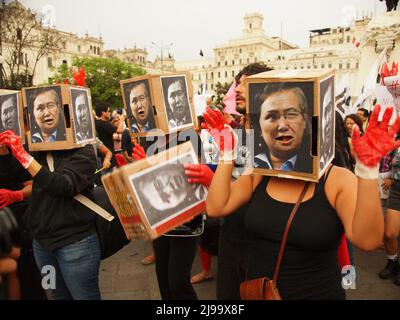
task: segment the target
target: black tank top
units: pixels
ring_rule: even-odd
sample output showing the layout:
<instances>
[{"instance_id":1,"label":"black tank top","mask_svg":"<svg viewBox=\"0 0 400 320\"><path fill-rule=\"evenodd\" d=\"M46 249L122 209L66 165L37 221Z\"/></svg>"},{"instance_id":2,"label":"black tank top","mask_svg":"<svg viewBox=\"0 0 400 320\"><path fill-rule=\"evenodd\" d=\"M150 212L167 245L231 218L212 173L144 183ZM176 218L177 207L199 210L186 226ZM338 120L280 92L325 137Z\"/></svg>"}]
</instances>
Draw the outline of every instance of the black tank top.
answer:
<instances>
[{"instance_id":1,"label":"black tank top","mask_svg":"<svg viewBox=\"0 0 400 320\"><path fill-rule=\"evenodd\" d=\"M290 228L277 282L277 286L283 299L345 299L345 294L341 284L341 274L338 263L338 249L344 230L343 226L335 211L329 203L324 190L326 180L330 172L330 168L328 172L316 186L313 197L301 204ZM265 190L271 177L264 177L254 192L245 217L245 225L253 243L250 250L248 276L248 280L266 276L272 279L285 227L294 204L283 203L272 198Z\"/></svg>"}]
</instances>

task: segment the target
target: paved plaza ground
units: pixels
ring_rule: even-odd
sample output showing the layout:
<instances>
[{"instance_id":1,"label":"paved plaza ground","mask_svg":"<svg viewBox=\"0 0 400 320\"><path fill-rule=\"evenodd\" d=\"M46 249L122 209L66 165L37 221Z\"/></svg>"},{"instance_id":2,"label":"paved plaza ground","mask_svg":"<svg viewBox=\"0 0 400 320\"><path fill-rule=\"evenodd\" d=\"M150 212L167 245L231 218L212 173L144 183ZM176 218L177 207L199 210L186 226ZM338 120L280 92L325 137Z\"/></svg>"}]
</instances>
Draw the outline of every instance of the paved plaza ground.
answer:
<instances>
[{"instance_id":1,"label":"paved plaza ground","mask_svg":"<svg viewBox=\"0 0 400 320\"><path fill-rule=\"evenodd\" d=\"M150 243L140 240L134 240L119 252L106 260L102 261L100 276L100 286L102 294L102 298L108 300L160 300L160 296L157 283L154 264L149 266L143 266L140 261L150 252ZM375 251L367 253L356 250L354 252L357 273L356 290L347 290L347 298L350 300L364 300L368 299L381 300L396 300L400 299L400 287L395 286L390 280L380 280L377 274L383 267L386 262L386 256L383 249L379 249ZM216 300L216 281L214 277L214 280L195 285L195 289L200 300ZM200 271L201 267L199 256L197 255L193 266L192 275ZM216 258L214 258L212 268L216 276Z\"/></svg>"}]
</instances>

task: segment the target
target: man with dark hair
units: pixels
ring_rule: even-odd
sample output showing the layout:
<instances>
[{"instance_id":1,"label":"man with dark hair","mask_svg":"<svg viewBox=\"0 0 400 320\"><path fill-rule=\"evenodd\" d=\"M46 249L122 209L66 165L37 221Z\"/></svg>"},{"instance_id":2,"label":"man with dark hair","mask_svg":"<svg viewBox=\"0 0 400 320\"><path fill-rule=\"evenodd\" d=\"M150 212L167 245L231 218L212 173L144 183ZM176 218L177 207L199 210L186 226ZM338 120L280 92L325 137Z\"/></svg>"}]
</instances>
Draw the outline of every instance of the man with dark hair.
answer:
<instances>
[{"instance_id":1,"label":"man with dark hair","mask_svg":"<svg viewBox=\"0 0 400 320\"><path fill-rule=\"evenodd\" d=\"M113 139L113 133L122 133L124 129L124 121L125 119L123 115L118 115L120 120L118 128L112 125L110 121L111 117L111 113L110 109L107 104L103 103L98 103L95 108L97 119L95 123L97 134L99 138L104 144L113 154L111 161L111 167L114 167L116 165L114 144ZM100 155L102 161L104 160L102 155Z\"/></svg>"},{"instance_id":2,"label":"man with dark hair","mask_svg":"<svg viewBox=\"0 0 400 320\"><path fill-rule=\"evenodd\" d=\"M61 98L56 90L52 88L41 88L36 90L32 96L33 104L31 113L33 117L32 122L33 126L30 131L34 131L36 126L38 130L37 132L32 132L32 136L31 138L33 143L62 141L66 140L64 112L63 111L61 102Z\"/></svg>"},{"instance_id":3,"label":"man with dark hair","mask_svg":"<svg viewBox=\"0 0 400 320\"><path fill-rule=\"evenodd\" d=\"M327 165L329 160L333 157L334 153L334 122L334 101L333 82L329 81L330 82L323 82L322 86L326 87L324 94L321 94L320 101L321 130L320 135L320 169L322 170Z\"/></svg>"},{"instance_id":4,"label":"man with dark hair","mask_svg":"<svg viewBox=\"0 0 400 320\"><path fill-rule=\"evenodd\" d=\"M184 77L177 77L173 78L163 78L163 87L165 90L164 97L167 107L168 126L172 129L178 127L192 123L190 107L188 99L187 94L186 86L184 81Z\"/></svg>"},{"instance_id":5,"label":"man with dark hair","mask_svg":"<svg viewBox=\"0 0 400 320\"><path fill-rule=\"evenodd\" d=\"M18 117L18 108L16 99L16 95L10 94L11 95L2 96L2 102L0 102L0 120L1 118L0 127L0 131L12 130L18 135L20 134L19 130Z\"/></svg>"},{"instance_id":6,"label":"man with dark hair","mask_svg":"<svg viewBox=\"0 0 400 320\"><path fill-rule=\"evenodd\" d=\"M87 96L86 92L79 92L74 101L75 107L74 109L76 122L75 124L76 136L77 141L79 142L87 140L93 139L92 124L90 111L88 103Z\"/></svg>"},{"instance_id":7,"label":"man with dark hair","mask_svg":"<svg viewBox=\"0 0 400 320\"><path fill-rule=\"evenodd\" d=\"M249 76L264 72L274 70L261 63L253 63L248 65L239 72L235 77L236 86L235 90L236 94L236 110L240 113L244 115L246 114L246 99L245 97L246 93L246 89L243 83L244 80Z\"/></svg>"},{"instance_id":8,"label":"man with dark hair","mask_svg":"<svg viewBox=\"0 0 400 320\"><path fill-rule=\"evenodd\" d=\"M133 119L131 130L133 132L145 132L155 128L154 119L151 100L148 91L148 87L144 81L133 82L128 88L129 96L129 104Z\"/></svg>"}]
</instances>

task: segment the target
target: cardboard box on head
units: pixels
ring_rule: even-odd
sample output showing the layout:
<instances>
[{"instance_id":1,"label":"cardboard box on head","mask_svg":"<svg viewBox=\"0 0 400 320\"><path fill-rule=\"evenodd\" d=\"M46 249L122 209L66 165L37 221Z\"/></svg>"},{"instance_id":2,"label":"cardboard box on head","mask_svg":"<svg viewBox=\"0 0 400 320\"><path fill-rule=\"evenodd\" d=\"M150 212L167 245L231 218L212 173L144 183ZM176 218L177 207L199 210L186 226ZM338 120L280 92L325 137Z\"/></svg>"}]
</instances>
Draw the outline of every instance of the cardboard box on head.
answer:
<instances>
[{"instance_id":1,"label":"cardboard box on head","mask_svg":"<svg viewBox=\"0 0 400 320\"><path fill-rule=\"evenodd\" d=\"M90 91L90 89L82 87L62 84L50 86L23 88L22 90L25 109L27 113L28 122L27 139L30 151L60 150L78 148L87 144L91 144L95 143L95 128Z\"/></svg>"},{"instance_id":2,"label":"cardboard box on head","mask_svg":"<svg viewBox=\"0 0 400 320\"><path fill-rule=\"evenodd\" d=\"M335 144L334 71L271 71L248 77L245 81L247 88L247 128L254 129L254 140L253 171L258 174L313 181L318 181L334 158Z\"/></svg>"},{"instance_id":3,"label":"cardboard box on head","mask_svg":"<svg viewBox=\"0 0 400 320\"><path fill-rule=\"evenodd\" d=\"M187 142L150 157L125 166L102 177L103 184L129 239L133 237L143 237L143 229L149 238L154 239L192 219L205 210L205 201L207 194L207 189L201 185L188 183L183 164L188 163L199 163L191 142ZM118 184L118 188L111 189Z\"/></svg>"},{"instance_id":4,"label":"cardboard box on head","mask_svg":"<svg viewBox=\"0 0 400 320\"><path fill-rule=\"evenodd\" d=\"M23 143L25 143L25 128L23 110L22 96L20 91L6 90L0 89L0 133L9 130L14 131L17 135L21 137Z\"/></svg>"},{"instance_id":5,"label":"cardboard box on head","mask_svg":"<svg viewBox=\"0 0 400 320\"><path fill-rule=\"evenodd\" d=\"M133 136L139 135L143 136L158 135L160 130L165 134L180 131L197 125L197 121L193 104L193 91L191 83L191 78L189 73L178 73L180 74L157 75L148 75L120 81L121 89L125 108L128 115L128 123Z\"/></svg>"}]
</instances>

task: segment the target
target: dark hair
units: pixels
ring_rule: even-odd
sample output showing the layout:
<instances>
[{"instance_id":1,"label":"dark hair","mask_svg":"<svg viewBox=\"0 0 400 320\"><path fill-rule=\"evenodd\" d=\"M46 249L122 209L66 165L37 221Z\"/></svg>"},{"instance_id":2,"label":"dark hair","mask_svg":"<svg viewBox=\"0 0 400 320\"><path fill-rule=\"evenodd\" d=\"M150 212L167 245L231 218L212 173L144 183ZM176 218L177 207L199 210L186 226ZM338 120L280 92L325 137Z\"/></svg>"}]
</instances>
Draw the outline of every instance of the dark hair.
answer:
<instances>
[{"instance_id":1,"label":"dark hair","mask_svg":"<svg viewBox=\"0 0 400 320\"><path fill-rule=\"evenodd\" d=\"M3 120L1 112L2 112L2 108L5 102L11 99L15 105L15 108L18 109L17 103L16 96L15 94L8 94L10 95L5 95L1 97L6 99L2 99L2 100L0 103L0 132L4 131L6 129L4 128L3 127L1 119L2 120ZM19 123L17 123L17 128L16 128L18 132L16 132L19 136ZM16 111L18 115L18 110L16 110Z\"/></svg>"},{"instance_id":2,"label":"dark hair","mask_svg":"<svg viewBox=\"0 0 400 320\"><path fill-rule=\"evenodd\" d=\"M141 85L143 85L145 92L146 98L148 102L149 106L148 105L149 111L149 112L147 120L149 123L149 128L152 129L156 127L154 116L152 100L148 90L149 83L147 79L143 79L143 80L136 81L134 82L128 83L124 89L125 100L126 102L126 108L127 114L131 122L132 125L133 123L137 125L138 123L135 117L133 116L131 107L130 96L131 91L135 88Z\"/></svg>"},{"instance_id":3,"label":"dark hair","mask_svg":"<svg viewBox=\"0 0 400 320\"><path fill-rule=\"evenodd\" d=\"M146 80L142 80L133 82L127 84L126 91L128 93L128 97L129 95L132 90L133 89L139 86L139 85L143 85L145 89L146 95L147 96L149 96L148 87L148 80L144 79Z\"/></svg>"},{"instance_id":4,"label":"dark hair","mask_svg":"<svg viewBox=\"0 0 400 320\"><path fill-rule=\"evenodd\" d=\"M243 68L235 77L235 81L239 83L240 79L243 75L245 76L249 76L264 72L271 71L274 69L269 67L267 67L264 63L260 63L259 62L255 63L252 63Z\"/></svg>"},{"instance_id":5,"label":"dark hair","mask_svg":"<svg viewBox=\"0 0 400 320\"><path fill-rule=\"evenodd\" d=\"M354 164L351 155L347 132L344 121L342 117L337 110L335 113L335 124L336 122L335 131L335 157L331 163L337 166L344 167L352 171L354 168Z\"/></svg>"},{"instance_id":6,"label":"dark hair","mask_svg":"<svg viewBox=\"0 0 400 320\"><path fill-rule=\"evenodd\" d=\"M103 103L99 102L101 103L96 104L95 109L96 114L98 117L102 117L101 116L103 112L107 112L108 108L109 108L107 104Z\"/></svg>"},{"instance_id":7,"label":"dark hair","mask_svg":"<svg viewBox=\"0 0 400 320\"><path fill-rule=\"evenodd\" d=\"M360 108L356 111L362 111L363 112L363 116L366 118L370 117L369 116L369 111L367 109L363 108Z\"/></svg>"},{"instance_id":8,"label":"dark hair","mask_svg":"<svg viewBox=\"0 0 400 320\"><path fill-rule=\"evenodd\" d=\"M60 87L39 87L34 89L33 89L31 94L30 95L30 99L32 107L34 106L34 102L38 96L46 92L51 92L54 96L56 104L60 107L61 107L61 98L59 94L55 89Z\"/></svg>"},{"instance_id":9,"label":"dark hair","mask_svg":"<svg viewBox=\"0 0 400 320\"><path fill-rule=\"evenodd\" d=\"M344 123L346 123L346 120L349 118L353 120L358 126L360 129L360 133L364 135L363 122L360 117L356 114L349 114L351 115L347 115L344 120Z\"/></svg>"},{"instance_id":10,"label":"dark hair","mask_svg":"<svg viewBox=\"0 0 400 320\"><path fill-rule=\"evenodd\" d=\"M285 82L287 83L270 83L266 85L261 93L256 95L254 103L259 108L260 112L256 112L250 113L250 123L252 128L261 133L262 132L260 126L259 121L261 114L261 106L268 97L274 94L285 91L292 91L297 97L299 101L299 105L302 116L306 123L300 149L298 153L298 159L296 162L296 171L308 172L312 172L312 161L310 156L311 150L311 124L309 114L310 114L309 107L309 103L312 105L312 101L309 102L304 92L297 83ZM269 158L269 150L263 138L261 136L260 143L260 149L257 151L265 153ZM254 149L258 149L256 145Z\"/></svg>"},{"instance_id":11,"label":"dark hair","mask_svg":"<svg viewBox=\"0 0 400 320\"><path fill-rule=\"evenodd\" d=\"M170 106L168 102L168 90L170 86L174 83L179 82L181 85L185 96L185 100L187 100L188 96L188 92L187 92L184 79L186 78L183 76L177 76L175 77L164 77L161 79L162 81L164 100L166 103L166 108L168 120L170 119L174 119L175 117L174 113ZM186 110L187 115L190 116L190 110Z\"/></svg>"}]
</instances>

